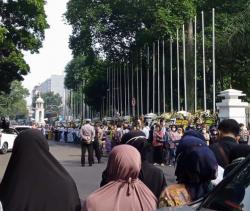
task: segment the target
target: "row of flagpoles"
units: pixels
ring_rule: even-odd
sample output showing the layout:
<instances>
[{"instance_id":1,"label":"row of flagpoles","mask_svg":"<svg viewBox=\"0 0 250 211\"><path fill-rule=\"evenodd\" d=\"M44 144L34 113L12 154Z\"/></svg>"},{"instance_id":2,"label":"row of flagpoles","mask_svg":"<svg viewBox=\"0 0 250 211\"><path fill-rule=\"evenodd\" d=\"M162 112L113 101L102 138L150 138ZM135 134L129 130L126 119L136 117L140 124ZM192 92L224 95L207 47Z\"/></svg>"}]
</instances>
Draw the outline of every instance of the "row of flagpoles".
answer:
<instances>
[{"instance_id":1,"label":"row of flagpoles","mask_svg":"<svg viewBox=\"0 0 250 211\"><path fill-rule=\"evenodd\" d=\"M151 46L147 46L144 51L140 50L137 54L137 61L134 59L129 62L117 63L111 64L107 69L107 93L102 102L102 116L108 115L113 116L119 113L121 115L141 115L152 112L160 114L166 112L166 71L170 71L170 111L174 112L173 61L173 40L170 36L169 47L170 47L169 58L170 67L166 67L165 48L166 43L164 40L155 42ZM177 29L176 36L176 48L177 92L177 109L179 112L182 108L181 101L181 83L180 78L181 74L180 69L180 52L182 49L183 74L183 86L184 110L189 111L187 100L187 77L188 71L186 68L186 41L185 26L183 23L182 30L182 48L180 50L181 33L179 29ZM207 111L207 95L206 72L205 29L204 11L201 13L202 25L202 60L203 82L203 110ZM213 83L213 112L217 111L215 101L216 95L215 60L215 11L213 8L212 13L212 57L213 63L212 67ZM197 111L197 66L197 16L194 19L194 82L194 110ZM147 79L146 87L143 87L143 77ZM143 64L143 56L147 58ZM146 97L142 94L146 92ZM150 55L150 50L152 51L152 55ZM162 50L160 53L160 45ZM157 103L156 100L156 93L157 95ZM143 72L143 66L145 67Z\"/></svg>"}]
</instances>

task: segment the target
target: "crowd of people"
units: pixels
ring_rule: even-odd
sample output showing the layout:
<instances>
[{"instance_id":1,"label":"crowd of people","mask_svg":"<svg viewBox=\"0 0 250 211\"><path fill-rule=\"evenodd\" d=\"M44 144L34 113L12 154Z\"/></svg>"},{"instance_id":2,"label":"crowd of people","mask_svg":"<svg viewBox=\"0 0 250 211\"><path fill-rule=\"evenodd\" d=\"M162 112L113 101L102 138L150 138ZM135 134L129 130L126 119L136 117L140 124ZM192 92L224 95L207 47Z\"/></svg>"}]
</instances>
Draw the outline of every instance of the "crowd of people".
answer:
<instances>
[{"instance_id":1,"label":"crowd of people","mask_svg":"<svg viewBox=\"0 0 250 211\"><path fill-rule=\"evenodd\" d=\"M244 139L249 135L243 125L239 125L234 119L224 120L216 127L208 127L204 125L190 125L186 128L173 124L169 125L161 120L150 125L139 120L130 125L126 123L119 123L111 125L93 124L88 120L79 130L82 152L81 165L85 166L85 153L88 149L88 161L90 166L94 164L93 151L96 152L97 161L101 163L101 158L104 154L108 155L108 162L106 168L103 172L100 188L91 194L86 199L80 200L75 183L71 177L56 159L50 154L47 140L41 132L35 129L27 130L19 134L15 142L12 154L4 176L0 185L0 199L4 211L43 211L53 211L57 210L64 211L105 211L118 210L122 211L135 210L151 211L161 207L173 207L187 204L205 196L218 184L223 177L223 172L236 158L249 156L250 152L250 147ZM176 184L167 184L164 174L159 165L175 165Z\"/></svg>"}]
</instances>

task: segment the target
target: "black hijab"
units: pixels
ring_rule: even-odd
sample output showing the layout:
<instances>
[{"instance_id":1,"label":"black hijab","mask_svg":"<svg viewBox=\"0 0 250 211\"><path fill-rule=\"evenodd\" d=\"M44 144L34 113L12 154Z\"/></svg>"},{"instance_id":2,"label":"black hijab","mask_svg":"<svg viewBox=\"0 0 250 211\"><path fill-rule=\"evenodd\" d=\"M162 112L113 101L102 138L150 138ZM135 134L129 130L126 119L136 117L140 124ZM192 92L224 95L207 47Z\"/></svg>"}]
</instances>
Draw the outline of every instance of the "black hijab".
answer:
<instances>
[{"instance_id":1,"label":"black hijab","mask_svg":"<svg viewBox=\"0 0 250 211\"><path fill-rule=\"evenodd\" d=\"M79 196L75 183L68 173L50 153L48 143L40 131L35 129L29 129L19 134L15 141L12 154L0 186L0 200L2 203L4 211L80 211L81 207Z\"/></svg>"}]
</instances>

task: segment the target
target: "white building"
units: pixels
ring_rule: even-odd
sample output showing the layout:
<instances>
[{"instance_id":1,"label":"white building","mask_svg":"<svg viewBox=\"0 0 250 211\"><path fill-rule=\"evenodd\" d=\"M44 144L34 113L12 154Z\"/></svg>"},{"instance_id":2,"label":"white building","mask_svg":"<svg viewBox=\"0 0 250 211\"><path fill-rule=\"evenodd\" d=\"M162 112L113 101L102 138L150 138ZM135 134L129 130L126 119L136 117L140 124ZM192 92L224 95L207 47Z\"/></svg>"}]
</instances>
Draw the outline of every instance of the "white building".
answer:
<instances>
[{"instance_id":1,"label":"white building","mask_svg":"<svg viewBox=\"0 0 250 211\"><path fill-rule=\"evenodd\" d=\"M67 109L66 106L66 101L65 103L67 91L64 87L64 75L51 75L51 77L46 80L39 85L40 86L35 86L32 92L33 96L35 94L37 94L37 92L42 93L55 92L53 93L58 94L60 95L62 99L63 110L64 116L65 114Z\"/></svg>"},{"instance_id":2,"label":"white building","mask_svg":"<svg viewBox=\"0 0 250 211\"><path fill-rule=\"evenodd\" d=\"M65 100L65 96L64 79L64 75L51 75L51 77L42 83L40 84L39 91L42 93L55 92L53 93L58 94L62 97L62 101L64 104Z\"/></svg>"}]
</instances>

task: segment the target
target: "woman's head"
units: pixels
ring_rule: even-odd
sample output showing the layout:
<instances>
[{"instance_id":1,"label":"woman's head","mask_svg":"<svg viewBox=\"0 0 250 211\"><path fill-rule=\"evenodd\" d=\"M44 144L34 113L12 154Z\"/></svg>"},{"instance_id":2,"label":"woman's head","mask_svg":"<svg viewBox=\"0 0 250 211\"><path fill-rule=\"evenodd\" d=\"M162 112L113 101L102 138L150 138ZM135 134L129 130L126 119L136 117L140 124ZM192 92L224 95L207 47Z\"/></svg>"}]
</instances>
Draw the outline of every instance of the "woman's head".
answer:
<instances>
[{"instance_id":1,"label":"woman's head","mask_svg":"<svg viewBox=\"0 0 250 211\"><path fill-rule=\"evenodd\" d=\"M176 125L172 125L171 129L174 133L177 129Z\"/></svg>"},{"instance_id":2,"label":"woman's head","mask_svg":"<svg viewBox=\"0 0 250 211\"><path fill-rule=\"evenodd\" d=\"M30 154L30 153L34 154L34 152L41 151L49 151L49 147L48 143L43 135L40 130L34 129L30 129L20 133L17 137L14 143L12 154Z\"/></svg>"},{"instance_id":3,"label":"woman's head","mask_svg":"<svg viewBox=\"0 0 250 211\"><path fill-rule=\"evenodd\" d=\"M109 180L109 181L118 180L128 180L129 178L133 179L137 179L138 178L141 167L141 157L139 151L133 147L129 145L121 145L114 147L109 157L107 167L107 172Z\"/></svg>"},{"instance_id":4,"label":"woman's head","mask_svg":"<svg viewBox=\"0 0 250 211\"><path fill-rule=\"evenodd\" d=\"M182 135L184 134L184 129L181 127L178 128L178 133Z\"/></svg>"},{"instance_id":5,"label":"woman's head","mask_svg":"<svg viewBox=\"0 0 250 211\"><path fill-rule=\"evenodd\" d=\"M155 129L158 133L161 129L161 125L160 124L156 124L155 127Z\"/></svg>"}]
</instances>

